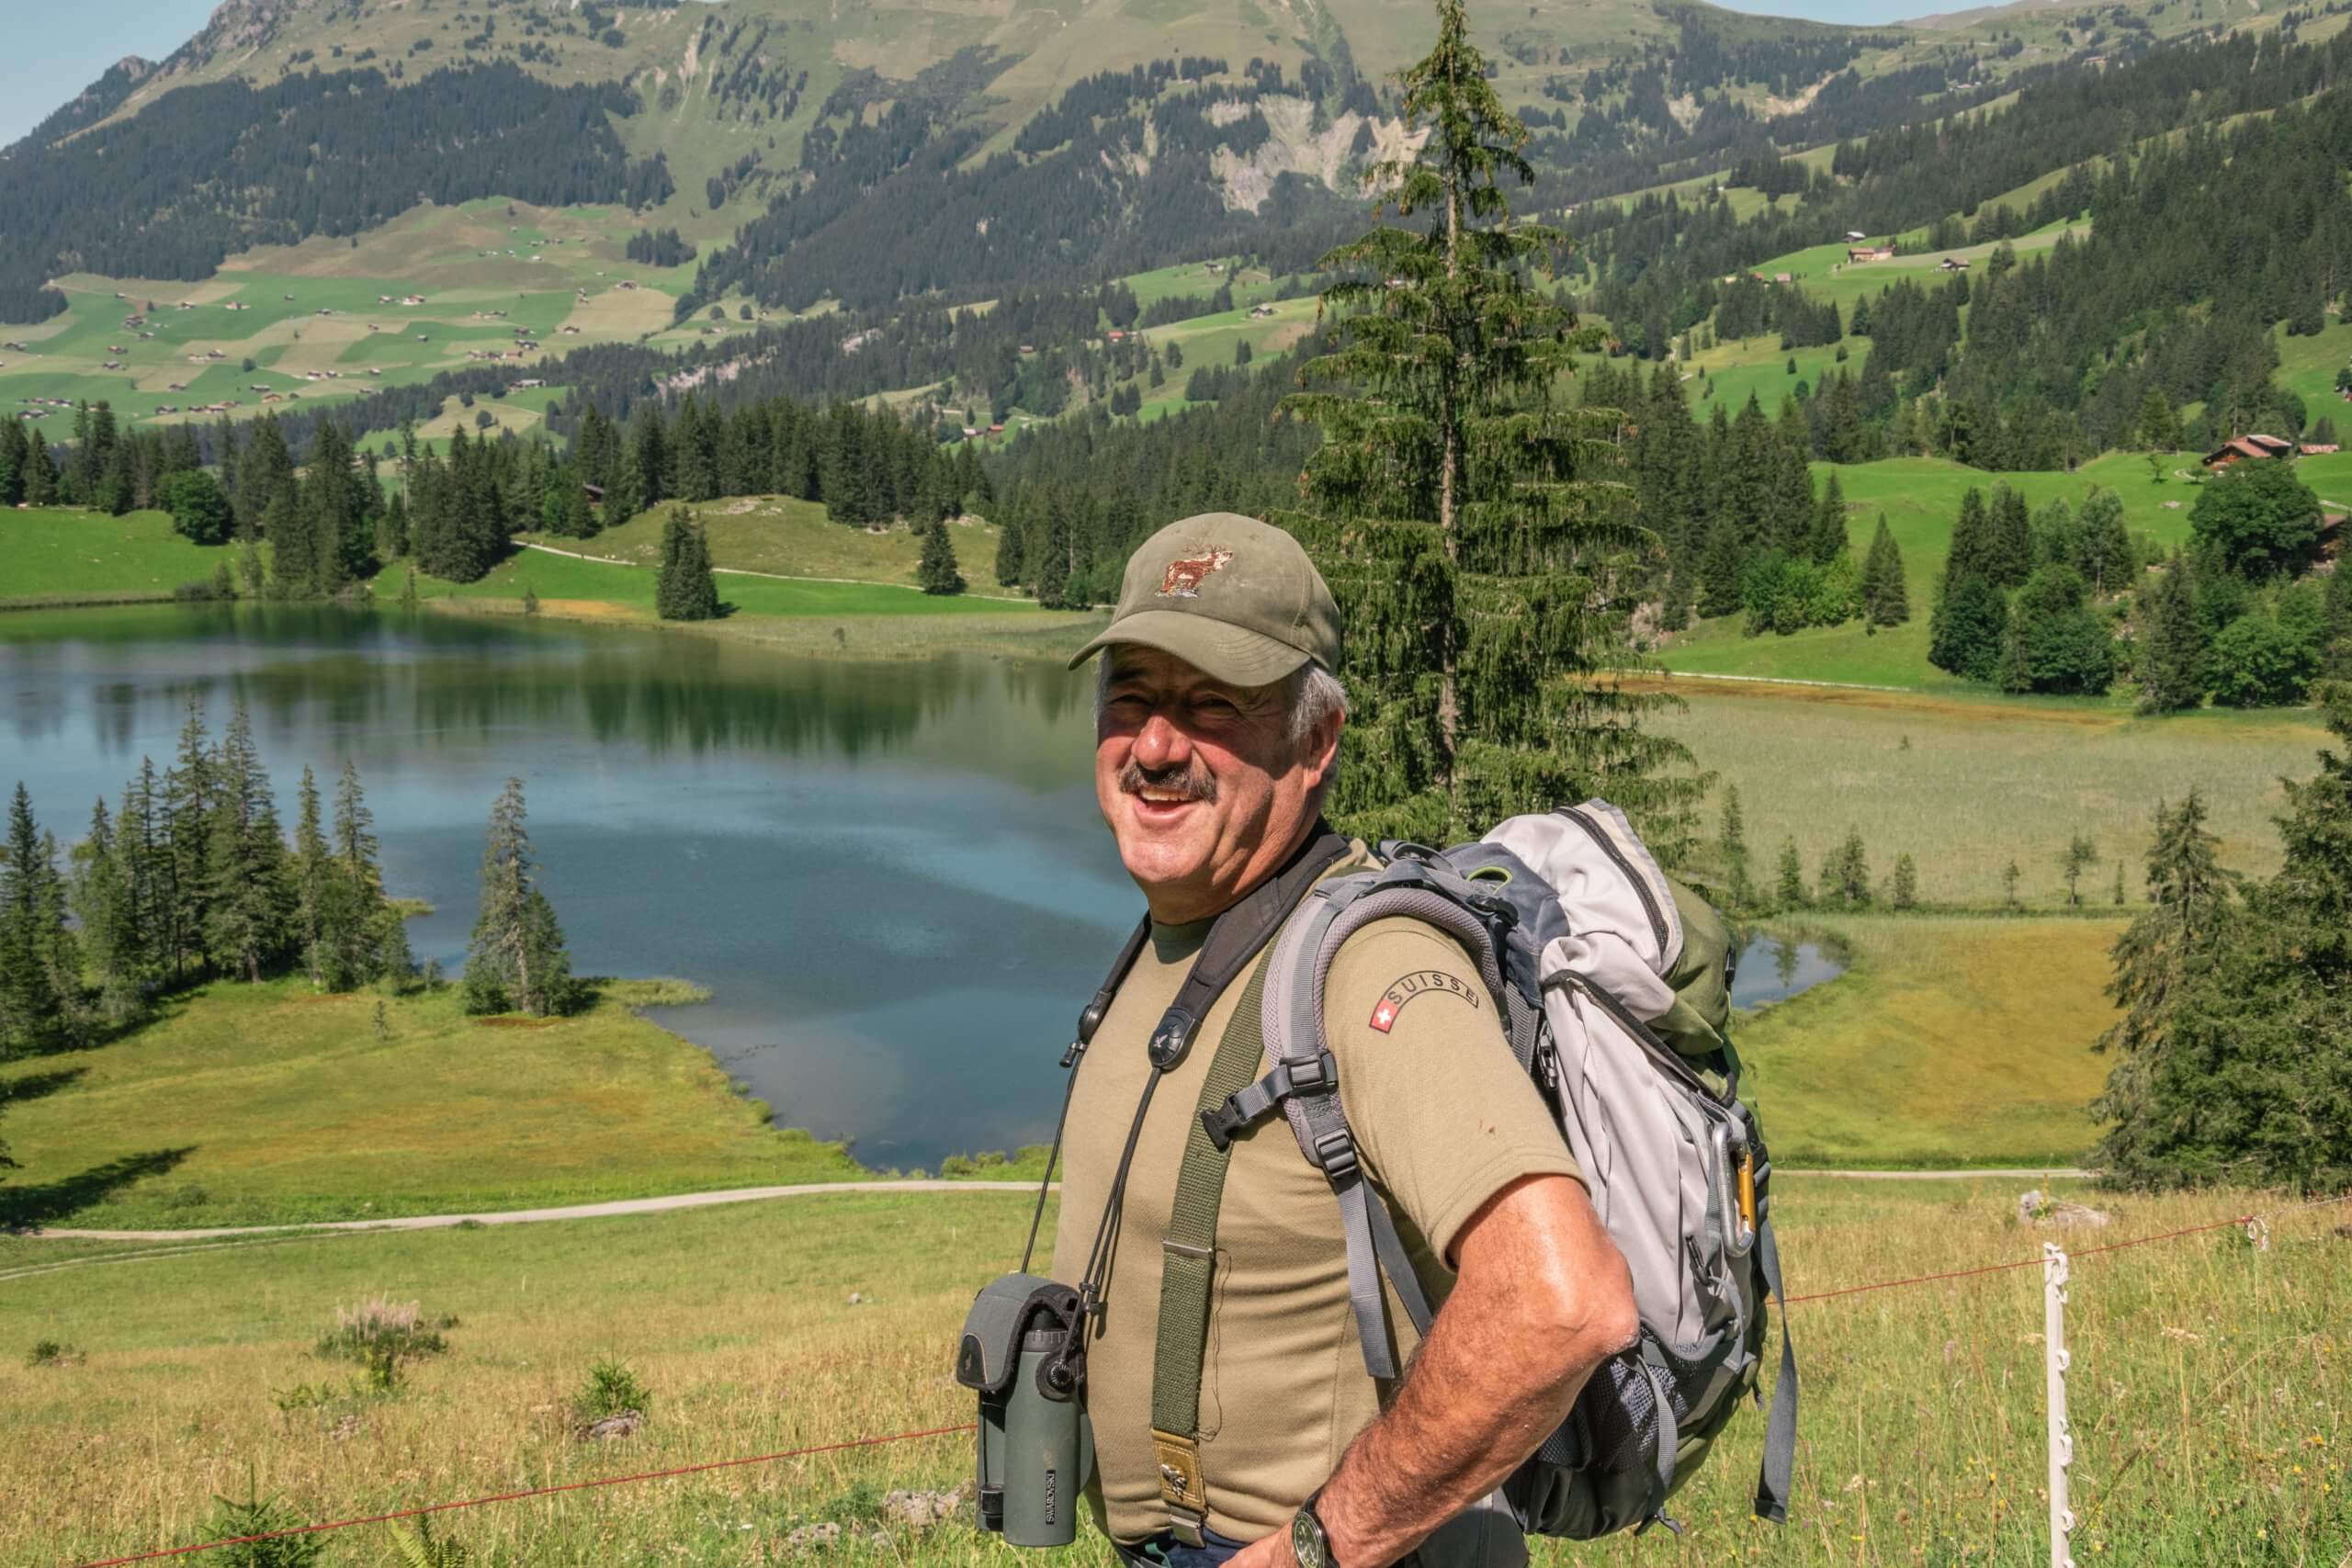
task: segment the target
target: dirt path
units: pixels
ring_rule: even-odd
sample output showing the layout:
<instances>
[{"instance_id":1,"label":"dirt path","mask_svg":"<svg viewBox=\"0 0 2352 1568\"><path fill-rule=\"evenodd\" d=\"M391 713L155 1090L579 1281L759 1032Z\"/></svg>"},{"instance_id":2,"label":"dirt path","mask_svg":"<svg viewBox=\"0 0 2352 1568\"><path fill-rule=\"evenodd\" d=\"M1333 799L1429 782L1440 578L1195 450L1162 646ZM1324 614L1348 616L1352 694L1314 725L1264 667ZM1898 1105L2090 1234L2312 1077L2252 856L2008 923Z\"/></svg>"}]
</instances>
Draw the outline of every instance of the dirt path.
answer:
<instances>
[{"instance_id":1,"label":"dirt path","mask_svg":"<svg viewBox=\"0 0 2352 1568\"><path fill-rule=\"evenodd\" d=\"M997 1180L890 1180L823 1182L674 1194L567 1206L294 1224L154 1230L104 1230L56 1227L22 1232L28 1238L73 1239L115 1242L190 1242L366 1231L413 1231L467 1224L498 1225L664 1213L724 1204L821 1195L869 1192L971 1192L1035 1191L1032 1182ZM1951 1180L1982 1179L2085 1179L2096 1173L2074 1168L2011 1168L1938 1170L1787 1170L1781 1174L1874 1180Z\"/></svg>"},{"instance_id":2,"label":"dirt path","mask_svg":"<svg viewBox=\"0 0 2352 1568\"><path fill-rule=\"evenodd\" d=\"M556 1207L293 1224L164 1230L108 1230L43 1228L23 1233L31 1237L114 1241L197 1241L282 1235L294 1232L401 1231L454 1227L462 1224L492 1225L653 1213L747 1201L830 1194L869 1192L933 1192L1035 1190L1032 1182L914 1179L810 1183L695 1192Z\"/></svg>"}]
</instances>

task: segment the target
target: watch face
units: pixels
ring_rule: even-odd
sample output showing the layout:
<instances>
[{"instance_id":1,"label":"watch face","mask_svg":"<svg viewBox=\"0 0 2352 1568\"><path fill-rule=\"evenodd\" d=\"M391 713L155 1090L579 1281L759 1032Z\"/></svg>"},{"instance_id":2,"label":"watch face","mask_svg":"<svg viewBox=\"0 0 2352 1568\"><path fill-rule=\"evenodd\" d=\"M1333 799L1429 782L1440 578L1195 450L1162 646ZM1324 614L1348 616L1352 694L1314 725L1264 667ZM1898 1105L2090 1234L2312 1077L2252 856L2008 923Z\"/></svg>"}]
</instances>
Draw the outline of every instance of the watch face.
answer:
<instances>
[{"instance_id":1,"label":"watch face","mask_svg":"<svg viewBox=\"0 0 2352 1568\"><path fill-rule=\"evenodd\" d=\"M1328 1568L1325 1540L1322 1529L1311 1512L1302 1509L1294 1518L1291 1533L1294 1554L1302 1568Z\"/></svg>"}]
</instances>

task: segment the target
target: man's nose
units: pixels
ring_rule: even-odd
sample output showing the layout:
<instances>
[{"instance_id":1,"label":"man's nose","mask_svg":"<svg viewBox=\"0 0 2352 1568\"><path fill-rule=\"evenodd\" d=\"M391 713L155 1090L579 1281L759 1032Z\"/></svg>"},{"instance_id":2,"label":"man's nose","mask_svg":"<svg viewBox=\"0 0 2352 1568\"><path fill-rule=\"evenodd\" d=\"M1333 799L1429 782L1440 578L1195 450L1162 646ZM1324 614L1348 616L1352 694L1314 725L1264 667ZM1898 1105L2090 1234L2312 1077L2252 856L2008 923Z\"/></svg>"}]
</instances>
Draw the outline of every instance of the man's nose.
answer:
<instances>
[{"instance_id":1,"label":"man's nose","mask_svg":"<svg viewBox=\"0 0 2352 1568\"><path fill-rule=\"evenodd\" d=\"M1140 766L1154 771L1183 761L1189 758L1191 748L1190 737L1163 713L1155 711L1147 720L1136 738L1133 747L1133 760Z\"/></svg>"}]
</instances>

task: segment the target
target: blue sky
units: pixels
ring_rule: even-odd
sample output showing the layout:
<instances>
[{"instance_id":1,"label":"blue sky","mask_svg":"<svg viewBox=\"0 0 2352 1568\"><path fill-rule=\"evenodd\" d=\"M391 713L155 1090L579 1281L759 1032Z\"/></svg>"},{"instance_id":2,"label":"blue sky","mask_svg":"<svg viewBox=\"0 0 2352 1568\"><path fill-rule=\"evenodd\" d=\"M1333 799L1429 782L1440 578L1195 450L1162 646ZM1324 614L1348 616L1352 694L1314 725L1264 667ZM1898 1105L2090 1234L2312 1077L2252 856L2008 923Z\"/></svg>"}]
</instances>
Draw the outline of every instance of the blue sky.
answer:
<instances>
[{"instance_id":1,"label":"blue sky","mask_svg":"<svg viewBox=\"0 0 2352 1568\"><path fill-rule=\"evenodd\" d=\"M189 39L201 27L218 0L85 0L81 5L32 5L10 4L9 46L0 52L0 146L14 141L124 56L134 54L158 61Z\"/></svg>"},{"instance_id":2,"label":"blue sky","mask_svg":"<svg viewBox=\"0 0 2352 1568\"><path fill-rule=\"evenodd\" d=\"M195 34L218 0L85 0L81 5L32 6L27 0L15 0L8 48L0 51L0 146L15 141L125 54L160 60ZM1736 10L1854 24L1875 24L1960 7L1969 0L1722 0Z\"/></svg>"}]
</instances>

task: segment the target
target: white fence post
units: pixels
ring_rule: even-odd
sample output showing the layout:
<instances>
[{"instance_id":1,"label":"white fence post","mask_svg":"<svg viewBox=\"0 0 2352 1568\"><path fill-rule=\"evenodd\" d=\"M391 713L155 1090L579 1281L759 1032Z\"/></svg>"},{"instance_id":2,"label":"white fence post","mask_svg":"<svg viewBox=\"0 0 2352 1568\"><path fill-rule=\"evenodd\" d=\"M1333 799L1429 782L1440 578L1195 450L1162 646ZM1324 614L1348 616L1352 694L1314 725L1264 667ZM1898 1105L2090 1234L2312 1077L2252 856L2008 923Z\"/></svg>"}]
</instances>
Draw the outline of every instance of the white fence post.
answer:
<instances>
[{"instance_id":1,"label":"white fence post","mask_svg":"<svg viewBox=\"0 0 2352 1568\"><path fill-rule=\"evenodd\" d=\"M2047 1405L2048 1484L2051 1536L2050 1568L2074 1568L2070 1539L2075 1521L2068 1505L2067 1472L2073 1454L2066 1404L2066 1375L2071 1359L2064 1341L2064 1314L2070 1266L2066 1253L2053 1242L2043 1244L2045 1298L2045 1362Z\"/></svg>"}]
</instances>

